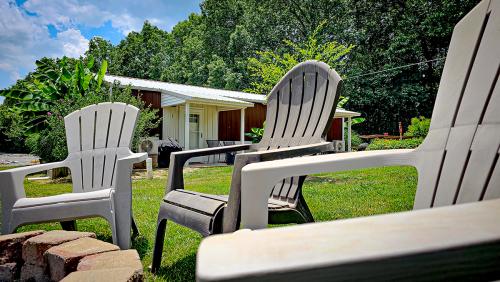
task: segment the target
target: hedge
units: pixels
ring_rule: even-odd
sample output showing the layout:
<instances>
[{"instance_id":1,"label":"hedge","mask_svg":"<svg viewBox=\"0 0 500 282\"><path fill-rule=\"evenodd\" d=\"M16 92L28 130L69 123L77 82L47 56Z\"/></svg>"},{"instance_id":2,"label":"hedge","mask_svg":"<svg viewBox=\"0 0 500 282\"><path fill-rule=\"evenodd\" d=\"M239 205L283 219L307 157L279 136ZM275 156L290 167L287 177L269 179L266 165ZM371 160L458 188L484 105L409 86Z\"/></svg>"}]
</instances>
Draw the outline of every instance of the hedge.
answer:
<instances>
[{"instance_id":1,"label":"hedge","mask_svg":"<svg viewBox=\"0 0 500 282\"><path fill-rule=\"evenodd\" d=\"M375 139L371 142L367 148L367 150L375 150L398 149L410 149L418 147L422 142L424 138L412 138L410 139L397 140L393 139Z\"/></svg>"}]
</instances>

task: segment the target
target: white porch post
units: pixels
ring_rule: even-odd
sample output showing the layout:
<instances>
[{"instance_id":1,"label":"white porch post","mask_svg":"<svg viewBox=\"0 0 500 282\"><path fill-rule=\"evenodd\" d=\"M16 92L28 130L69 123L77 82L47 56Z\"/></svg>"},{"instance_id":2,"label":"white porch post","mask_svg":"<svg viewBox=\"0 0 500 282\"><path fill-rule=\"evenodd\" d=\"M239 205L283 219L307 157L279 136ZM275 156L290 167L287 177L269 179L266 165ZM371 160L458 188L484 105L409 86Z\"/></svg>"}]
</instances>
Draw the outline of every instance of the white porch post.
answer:
<instances>
[{"instance_id":1,"label":"white porch post","mask_svg":"<svg viewBox=\"0 0 500 282\"><path fill-rule=\"evenodd\" d=\"M346 147L345 132L345 119L344 117L340 118L342 119L342 127L341 125L342 131L342 135L343 147L343 151L346 151Z\"/></svg>"},{"instance_id":2,"label":"white porch post","mask_svg":"<svg viewBox=\"0 0 500 282\"><path fill-rule=\"evenodd\" d=\"M350 152L352 151L351 144L351 132L352 118L350 117L348 117L348 151Z\"/></svg>"},{"instance_id":3,"label":"white porch post","mask_svg":"<svg viewBox=\"0 0 500 282\"><path fill-rule=\"evenodd\" d=\"M240 126L240 140L243 145L244 143L245 139L245 108L243 108L241 109Z\"/></svg>"},{"instance_id":4,"label":"white porch post","mask_svg":"<svg viewBox=\"0 0 500 282\"><path fill-rule=\"evenodd\" d=\"M189 150L189 125L190 109L190 105L187 101L185 104L185 117L184 136L184 144L185 150Z\"/></svg>"}]
</instances>

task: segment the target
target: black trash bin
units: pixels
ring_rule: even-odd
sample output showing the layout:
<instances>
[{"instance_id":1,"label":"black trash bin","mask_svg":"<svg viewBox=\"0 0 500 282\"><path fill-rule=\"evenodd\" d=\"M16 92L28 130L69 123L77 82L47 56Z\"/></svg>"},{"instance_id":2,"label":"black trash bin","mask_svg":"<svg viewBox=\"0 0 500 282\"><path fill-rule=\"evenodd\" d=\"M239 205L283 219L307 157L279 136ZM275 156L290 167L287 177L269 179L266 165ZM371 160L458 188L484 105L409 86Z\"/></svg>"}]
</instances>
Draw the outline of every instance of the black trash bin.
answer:
<instances>
[{"instance_id":1,"label":"black trash bin","mask_svg":"<svg viewBox=\"0 0 500 282\"><path fill-rule=\"evenodd\" d=\"M233 165L234 163L236 152L227 152L226 155L226 164L229 165ZM236 141L223 141L223 145L225 146L229 146L237 144L234 142Z\"/></svg>"},{"instance_id":2,"label":"black trash bin","mask_svg":"<svg viewBox=\"0 0 500 282\"><path fill-rule=\"evenodd\" d=\"M178 151L182 151L182 148L180 144L175 140L169 137L165 140L161 141L158 147L158 167L161 168L167 168L169 167L170 157L170 153Z\"/></svg>"}]
</instances>

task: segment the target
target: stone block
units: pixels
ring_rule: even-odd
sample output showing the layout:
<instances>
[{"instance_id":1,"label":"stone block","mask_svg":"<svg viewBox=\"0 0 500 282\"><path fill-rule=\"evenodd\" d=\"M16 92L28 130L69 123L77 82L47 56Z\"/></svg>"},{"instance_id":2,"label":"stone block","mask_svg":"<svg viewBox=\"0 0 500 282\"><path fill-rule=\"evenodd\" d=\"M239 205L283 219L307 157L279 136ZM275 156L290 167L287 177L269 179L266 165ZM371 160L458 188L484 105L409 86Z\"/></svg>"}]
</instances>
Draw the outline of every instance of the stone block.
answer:
<instances>
[{"instance_id":1,"label":"stone block","mask_svg":"<svg viewBox=\"0 0 500 282\"><path fill-rule=\"evenodd\" d=\"M134 268L115 268L113 269L100 269L84 271L79 271L73 272L64 278L61 282L125 282L142 282L143 280L142 274L139 278Z\"/></svg>"},{"instance_id":2,"label":"stone block","mask_svg":"<svg viewBox=\"0 0 500 282\"><path fill-rule=\"evenodd\" d=\"M78 264L81 258L90 255L112 251L119 250L118 246L87 237L64 243L46 250L45 257L49 267L51 280L59 281L68 274L76 270Z\"/></svg>"},{"instance_id":3,"label":"stone block","mask_svg":"<svg viewBox=\"0 0 500 282\"><path fill-rule=\"evenodd\" d=\"M43 266L31 264L27 263L29 264L24 264L21 269L21 273L20 278L21 281L30 281L43 282L50 281L50 278L46 270L47 270L46 266Z\"/></svg>"},{"instance_id":4,"label":"stone block","mask_svg":"<svg viewBox=\"0 0 500 282\"><path fill-rule=\"evenodd\" d=\"M90 232L64 231L65 230L53 230L55 231L50 231L38 236L26 240L22 248L22 257L25 263L42 266L46 264L44 260L44 253L50 248L66 242L72 241L77 239L82 238L88 237L95 238L95 234Z\"/></svg>"},{"instance_id":5,"label":"stone block","mask_svg":"<svg viewBox=\"0 0 500 282\"><path fill-rule=\"evenodd\" d=\"M79 271L102 269L120 268L124 267L133 268L142 274L143 268L140 259L139 255L136 250L130 249L132 250L122 250L103 253L87 256L81 259L77 267L78 272Z\"/></svg>"},{"instance_id":6,"label":"stone block","mask_svg":"<svg viewBox=\"0 0 500 282\"><path fill-rule=\"evenodd\" d=\"M12 262L21 263L22 261L22 246L25 241L32 237L42 234L45 231L30 231L32 232L14 233L15 234L1 235L0 238L0 264L3 264Z\"/></svg>"},{"instance_id":7,"label":"stone block","mask_svg":"<svg viewBox=\"0 0 500 282\"><path fill-rule=\"evenodd\" d=\"M85 271L101 269L105 269L126 268L134 269L134 279L143 279L143 268L141 263L140 258L136 250L120 250L93 255L87 256L81 259L77 267L77 271Z\"/></svg>"},{"instance_id":8,"label":"stone block","mask_svg":"<svg viewBox=\"0 0 500 282\"><path fill-rule=\"evenodd\" d=\"M0 281L14 281L17 277L17 263L13 262L9 262L11 263L7 263L0 265Z\"/></svg>"}]
</instances>

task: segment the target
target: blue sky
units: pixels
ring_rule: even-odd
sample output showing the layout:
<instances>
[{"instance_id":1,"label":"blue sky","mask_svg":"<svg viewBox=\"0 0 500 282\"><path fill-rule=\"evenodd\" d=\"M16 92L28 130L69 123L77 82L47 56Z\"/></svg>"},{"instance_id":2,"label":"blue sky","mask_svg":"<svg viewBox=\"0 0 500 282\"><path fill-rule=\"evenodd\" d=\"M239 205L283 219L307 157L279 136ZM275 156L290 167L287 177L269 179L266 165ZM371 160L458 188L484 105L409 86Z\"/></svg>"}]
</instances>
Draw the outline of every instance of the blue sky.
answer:
<instances>
[{"instance_id":1,"label":"blue sky","mask_svg":"<svg viewBox=\"0 0 500 282\"><path fill-rule=\"evenodd\" d=\"M71 57L78 57L84 53L88 47L88 40L95 36L100 36L117 45L129 32L140 30L144 21L147 20L165 30L170 31L177 22L187 19L188 15L193 12L200 13L200 0L151 0L131 1L109 0L0 0L0 90L10 86L18 79L22 78L35 67L34 61L42 57L61 57L65 55ZM0 103L4 100L0 96Z\"/></svg>"}]
</instances>

